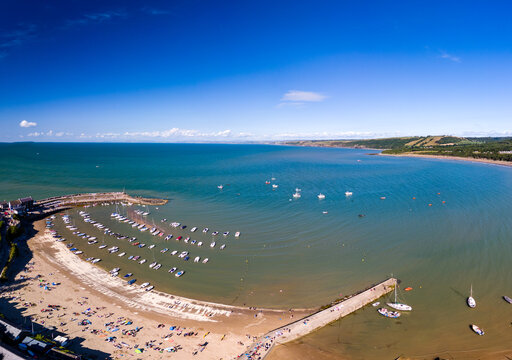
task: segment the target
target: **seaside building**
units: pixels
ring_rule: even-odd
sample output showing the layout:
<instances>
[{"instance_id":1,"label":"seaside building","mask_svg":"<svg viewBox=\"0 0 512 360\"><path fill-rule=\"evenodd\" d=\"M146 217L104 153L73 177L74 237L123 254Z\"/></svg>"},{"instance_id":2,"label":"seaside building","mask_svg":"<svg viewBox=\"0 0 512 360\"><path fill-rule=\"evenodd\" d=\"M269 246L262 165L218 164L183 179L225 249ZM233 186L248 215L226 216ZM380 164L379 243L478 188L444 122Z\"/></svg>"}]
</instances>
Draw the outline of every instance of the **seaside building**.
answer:
<instances>
[{"instance_id":1,"label":"seaside building","mask_svg":"<svg viewBox=\"0 0 512 360\"><path fill-rule=\"evenodd\" d=\"M34 205L34 200L30 197L24 197L26 198L21 198L16 200L10 201L8 204L8 208L15 213L22 213L28 211L32 209Z\"/></svg>"},{"instance_id":2,"label":"seaside building","mask_svg":"<svg viewBox=\"0 0 512 360\"><path fill-rule=\"evenodd\" d=\"M0 201L0 211L7 211L9 208L9 203L5 201Z\"/></svg>"}]
</instances>

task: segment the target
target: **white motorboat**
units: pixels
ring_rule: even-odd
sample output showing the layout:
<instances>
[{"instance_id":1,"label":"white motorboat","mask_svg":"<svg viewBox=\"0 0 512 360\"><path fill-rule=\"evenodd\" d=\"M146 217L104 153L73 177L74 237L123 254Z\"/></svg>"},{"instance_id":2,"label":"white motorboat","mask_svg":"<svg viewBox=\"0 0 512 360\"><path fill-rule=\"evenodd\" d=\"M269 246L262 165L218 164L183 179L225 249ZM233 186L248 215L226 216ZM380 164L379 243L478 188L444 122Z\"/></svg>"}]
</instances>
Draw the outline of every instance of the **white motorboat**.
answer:
<instances>
[{"instance_id":1,"label":"white motorboat","mask_svg":"<svg viewBox=\"0 0 512 360\"><path fill-rule=\"evenodd\" d=\"M156 260L155 262L152 263L148 266L151 268L155 267L157 264Z\"/></svg>"},{"instance_id":2,"label":"white motorboat","mask_svg":"<svg viewBox=\"0 0 512 360\"><path fill-rule=\"evenodd\" d=\"M223 189L224 186L221 184L222 185L218 185L217 188L219 189Z\"/></svg>"},{"instance_id":3,"label":"white motorboat","mask_svg":"<svg viewBox=\"0 0 512 360\"><path fill-rule=\"evenodd\" d=\"M171 252L171 256L172 254L173 256L177 254L178 252L179 251L175 250Z\"/></svg>"},{"instance_id":4,"label":"white motorboat","mask_svg":"<svg viewBox=\"0 0 512 360\"><path fill-rule=\"evenodd\" d=\"M325 199L326 196L322 193L320 193L317 195L318 199L321 199L319 200L324 199Z\"/></svg>"},{"instance_id":5,"label":"white motorboat","mask_svg":"<svg viewBox=\"0 0 512 360\"><path fill-rule=\"evenodd\" d=\"M242 234L238 231L234 233L236 234L233 236L238 237Z\"/></svg>"},{"instance_id":6,"label":"white motorboat","mask_svg":"<svg viewBox=\"0 0 512 360\"><path fill-rule=\"evenodd\" d=\"M391 318L396 318L400 317L401 314L399 312L393 311L389 311L388 309L384 308L379 308L378 311L380 314L386 317Z\"/></svg>"},{"instance_id":7,"label":"white motorboat","mask_svg":"<svg viewBox=\"0 0 512 360\"><path fill-rule=\"evenodd\" d=\"M226 245L227 244L224 244L220 246L220 250L221 250L225 249Z\"/></svg>"},{"instance_id":8,"label":"white motorboat","mask_svg":"<svg viewBox=\"0 0 512 360\"><path fill-rule=\"evenodd\" d=\"M272 188L274 189L278 188L279 185L275 184L272 184Z\"/></svg>"},{"instance_id":9,"label":"white motorboat","mask_svg":"<svg viewBox=\"0 0 512 360\"><path fill-rule=\"evenodd\" d=\"M200 246L202 246L203 242L201 241L200 240L197 244L198 248Z\"/></svg>"},{"instance_id":10,"label":"white motorboat","mask_svg":"<svg viewBox=\"0 0 512 360\"><path fill-rule=\"evenodd\" d=\"M346 191L345 194L345 196L349 197L347 196L351 196L354 194L350 191Z\"/></svg>"},{"instance_id":11,"label":"white motorboat","mask_svg":"<svg viewBox=\"0 0 512 360\"><path fill-rule=\"evenodd\" d=\"M211 248L214 248L216 244L216 243L214 240L210 245Z\"/></svg>"},{"instance_id":12,"label":"white motorboat","mask_svg":"<svg viewBox=\"0 0 512 360\"><path fill-rule=\"evenodd\" d=\"M153 270L159 270L157 269L161 268L162 265L161 264L157 264L154 268L153 266Z\"/></svg>"},{"instance_id":13,"label":"white motorboat","mask_svg":"<svg viewBox=\"0 0 512 360\"><path fill-rule=\"evenodd\" d=\"M144 259L140 261L139 260L139 264L143 264L148 260Z\"/></svg>"},{"instance_id":14,"label":"white motorboat","mask_svg":"<svg viewBox=\"0 0 512 360\"><path fill-rule=\"evenodd\" d=\"M147 247L150 249L152 249L156 246L153 244Z\"/></svg>"},{"instance_id":15,"label":"white motorboat","mask_svg":"<svg viewBox=\"0 0 512 360\"><path fill-rule=\"evenodd\" d=\"M301 192L300 194L301 189L297 188L294 190L296 190L294 194L292 195L294 199L295 198L300 198L301 196Z\"/></svg>"},{"instance_id":16,"label":"white motorboat","mask_svg":"<svg viewBox=\"0 0 512 360\"><path fill-rule=\"evenodd\" d=\"M485 332L480 328L476 325L472 324L471 327L472 330L477 334L481 336L485 334Z\"/></svg>"},{"instance_id":17,"label":"white motorboat","mask_svg":"<svg viewBox=\"0 0 512 360\"><path fill-rule=\"evenodd\" d=\"M182 270L178 271L175 275L177 277L181 277L185 272L184 270Z\"/></svg>"},{"instance_id":18,"label":"white motorboat","mask_svg":"<svg viewBox=\"0 0 512 360\"><path fill-rule=\"evenodd\" d=\"M189 231L194 232L197 230L197 227L194 227Z\"/></svg>"},{"instance_id":19,"label":"white motorboat","mask_svg":"<svg viewBox=\"0 0 512 360\"><path fill-rule=\"evenodd\" d=\"M472 295L472 284L470 290L470 295L467 299L467 303L470 308L475 308L476 306L476 302Z\"/></svg>"},{"instance_id":20,"label":"white motorboat","mask_svg":"<svg viewBox=\"0 0 512 360\"><path fill-rule=\"evenodd\" d=\"M203 233L207 233L209 230L209 228L204 228L203 231Z\"/></svg>"},{"instance_id":21,"label":"white motorboat","mask_svg":"<svg viewBox=\"0 0 512 360\"><path fill-rule=\"evenodd\" d=\"M200 257L198 255L196 258L195 256L194 262L196 263L200 261Z\"/></svg>"},{"instance_id":22,"label":"white motorboat","mask_svg":"<svg viewBox=\"0 0 512 360\"><path fill-rule=\"evenodd\" d=\"M107 245L101 245L100 244L99 249L103 249L107 247Z\"/></svg>"},{"instance_id":23,"label":"white motorboat","mask_svg":"<svg viewBox=\"0 0 512 360\"><path fill-rule=\"evenodd\" d=\"M124 252L121 253L117 255L120 257L121 257L127 254Z\"/></svg>"},{"instance_id":24,"label":"white motorboat","mask_svg":"<svg viewBox=\"0 0 512 360\"><path fill-rule=\"evenodd\" d=\"M146 291L150 291L155 288L153 287L155 286L149 286L149 287L144 290Z\"/></svg>"},{"instance_id":25,"label":"white motorboat","mask_svg":"<svg viewBox=\"0 0 512 360\"><path fill-rule=\"evenodd\" d=\"M139 286L142 288L148 287L147 286L151 283L147 282L146 282L142 284Z\"/></svg>"},{"instance_id":26,"label":"white motorboat","mask_svg":"<svg viewBox=\"0 0 512 360\"><path fill-rule=\"evenodd\" d=\"M208 258L204 258L206 259L203 259L202 263L205 264L210 260Z\"/></svg>"},{"instance_id":27,"label":"white motorboat","mask_svg":"<svg viewBox=\"0 0 512 360\"><path fill-rule=\"evenodd\" d=\"M174 273L177 269L178 268L175 267L171 268L168 272L170 273Z\"/></svg>"}]
</instances>

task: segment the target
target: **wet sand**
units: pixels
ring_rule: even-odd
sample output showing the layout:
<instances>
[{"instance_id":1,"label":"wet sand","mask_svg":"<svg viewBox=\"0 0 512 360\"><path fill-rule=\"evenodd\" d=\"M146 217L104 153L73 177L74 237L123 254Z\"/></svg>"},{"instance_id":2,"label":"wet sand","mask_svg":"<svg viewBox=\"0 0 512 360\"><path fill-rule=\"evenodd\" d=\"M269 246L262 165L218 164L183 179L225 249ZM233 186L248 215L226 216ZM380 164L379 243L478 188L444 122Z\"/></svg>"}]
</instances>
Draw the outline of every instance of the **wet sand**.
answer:
<instances>
[{"instance_id":1,"label":"wet sand","mask_svg":"<svg viewBox=\"0 0 512 360\"><path fill-rule=\"evenodd\" d=\"M465 161L482 163L505 166L512 167L512 162L507 161L493 160L487 159L469 158L465 157L447 156L438 155L418 154L413 153L393 154L388 154L378 153L379 156L403 157L427 158L437 159Z\"/></svg>"},{"instance_id":2,"label":"wet sand","mask_svg":"<svg viewBox=\"0 0 512 360\"><path fill-rule=\"evenodd\" d=\"M144 351L144 358L161 358L170 356L164 349L174 346L181 348L171 356L176 359L190 359L196 351L197 359L226 359L235 358L258 336L272 329L282 326L292 320L289 311L252 309L192 300L155 291L147 292L137 286L129 286L122 279L109 276L105 271L80 259L66 248L64 243L56 242L44 225L44 221L33 223L37 234L26 242L32 253L23 255L32 257L25 270L17 274L14 284L3 286L0 298L0 312L8 316L15 306L25 316L31 316L33 320L46 326L54 326L71 338L84 338L79 347L71 345L70 349L85 348L111 354L113 358L123 358L141 355L135 353L135 344ZM122 334L123 330L131 330L142 327L135 335ZM294 311L294 316L305 316L309 311ZM48 305L59 305L61 309L48 311ZM109 336L118 337L114 342L104 341ZM89 320L91 324L79 325L84 320ZM121 324L128 319L133 323L128 325ZM41 285L47 283L50 290ZM182 336L191 332L195 335ZM205 347L198 345L208 343Z\"/></svg>"}]
</instances>

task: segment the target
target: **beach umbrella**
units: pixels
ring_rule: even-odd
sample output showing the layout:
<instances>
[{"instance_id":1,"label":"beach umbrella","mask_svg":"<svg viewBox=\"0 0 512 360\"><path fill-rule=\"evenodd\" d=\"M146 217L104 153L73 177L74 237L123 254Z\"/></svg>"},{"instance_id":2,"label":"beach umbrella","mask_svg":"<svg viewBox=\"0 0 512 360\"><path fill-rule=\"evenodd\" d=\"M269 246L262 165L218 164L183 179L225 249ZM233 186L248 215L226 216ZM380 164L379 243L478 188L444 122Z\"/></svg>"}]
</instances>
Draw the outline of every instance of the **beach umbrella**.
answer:
<instances>
[{"instance_id":1,"label":"beach umbrella","mask_svg":"<svg viewBox=\"0 0 512 360\"><path fill-rule=\"evenodd\" d=\"M139 348L135 350L135 353L142 353L143 352L141 348L140 350Z\"/></svg>"}]
</instances>

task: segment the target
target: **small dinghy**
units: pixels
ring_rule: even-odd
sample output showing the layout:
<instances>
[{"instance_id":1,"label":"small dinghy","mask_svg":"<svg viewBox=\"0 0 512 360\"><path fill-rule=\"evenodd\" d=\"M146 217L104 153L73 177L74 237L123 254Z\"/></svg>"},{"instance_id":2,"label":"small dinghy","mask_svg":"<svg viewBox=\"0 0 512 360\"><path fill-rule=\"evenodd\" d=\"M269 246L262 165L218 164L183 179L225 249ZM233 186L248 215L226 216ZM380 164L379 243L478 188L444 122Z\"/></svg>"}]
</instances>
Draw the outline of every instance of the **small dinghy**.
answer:
<instances>
[{"instance_id":1,"label":"small dinghy","mask_svg":"<svg viewBox=\"0 0 512 360\"><path fill-rule=\"evenodd\" d=\"M384 308L379 308L378 311L380 314L386 317L391 318L396 318L400 317L401 314L399 312L393 311L389 311L388 309Z\"/></svg>"},{"instance_id":2,"label":"small dinghy","mask_svg":"<svg viewBox=\"0 0 512 360\"><path fill-rule=\"evenodd\" d=\"M204 264L206 264L209 260L210 259L206 258L201 262Z\"/></svg>"},{"instance_id":3,"label":"small dinghy","mask_svg":"<svg viewBox=\"0 0 512 360\"><path fill-rule=\"evenodd\" d=\"M512 300L511 298L507 296L503 296L503 299L510 304L512 304Z\"/></svg>"},{"instance_id":4,"label":"small dinghy","mask_svg":"<svg viewBox=\"0 0 512 360\"><path fill-rule=\"evenodd\" d=\"M485 334L485 332L480 328L476 325L472 324L471 326L470 324L471 329L477 334L481 336Z\"/></svg>"}]
</instances>

